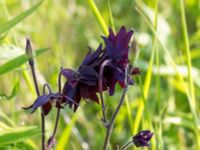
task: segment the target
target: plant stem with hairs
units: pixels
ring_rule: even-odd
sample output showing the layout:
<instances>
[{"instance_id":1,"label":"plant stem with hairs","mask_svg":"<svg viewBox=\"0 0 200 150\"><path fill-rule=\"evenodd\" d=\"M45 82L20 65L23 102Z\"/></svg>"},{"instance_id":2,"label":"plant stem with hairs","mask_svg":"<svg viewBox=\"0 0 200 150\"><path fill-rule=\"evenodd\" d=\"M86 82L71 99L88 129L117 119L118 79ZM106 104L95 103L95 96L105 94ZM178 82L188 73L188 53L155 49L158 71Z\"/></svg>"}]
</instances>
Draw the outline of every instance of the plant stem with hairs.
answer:
<instances>
[{"instance_id":1,"label":"plant stem with hairs","mask_svg":"<svg viewBox=\"0 0 200 150\"><path fill-rule=\"evenodd\" d=\"M33 79L36 92L36 93L39 98L40 94L39 87L38 88L37 78L35 73L34 62L32 51L31 42L30 44L30 39L28 38L26 38L26 54L29 58L29 60L28 61L30 66ZM42 108L41 109L41 128L42 132L41 130L42 134L42 150L45 150L45 118Z\"/></svg>"},{"instance_id":2,"label":"plant stem with hairs","mask_svg":"<svg viewBox=\"0 0 200 150\"><path fill-rule=\"evenodd\" d=\"M106 129L107 129L106 134L106 138L105 138L103 150L107 150L108 148L109 143L113 128L114 124L116 118L123 103L128 87L128 78L129 76L128 71L128 67L126 68L125 77L125 87L123 91L122 96L119 102L117 107L112 115L112 116L109 122L108 121L108 125Z\"/></svg>"},{"instance_id":3,"label":"plant stem with hairs","mask_svg":"<svg viewBox=\"0 0 200 150\"><path fill-rule=\"evenodd\" d=\"M103 90L103 84L102 86L103 81L102 76L103 78L103 73L105 66L109 64L110 62L110 60L105 60L101 65L99 75L99 81L98 79L99 85L99 89L101 104L102 110L102 114L103 116L101 120L102 120L106 128L108 127L108 124L106 114L106 106L105 106L102 92Z\"/></svg>"},{"instance_id":4,"label":"plant stem with hairs","mask_svg":"<svg viewBox=\"0 0 200 150\"><path fill-rule=\"evenodd\" d=\"M56 120L54 128L52 135L48 141L48 143L47 150L51 149L51 148L55 143L55 137L59 121L60 113L60 108L57 108L57 113ZM58 90L60 94L61 92L61 87L62 89L61 81L61 77L64 70L64 69L61 68L61 70L58 77Z\"/></svg>"}]
</instances>

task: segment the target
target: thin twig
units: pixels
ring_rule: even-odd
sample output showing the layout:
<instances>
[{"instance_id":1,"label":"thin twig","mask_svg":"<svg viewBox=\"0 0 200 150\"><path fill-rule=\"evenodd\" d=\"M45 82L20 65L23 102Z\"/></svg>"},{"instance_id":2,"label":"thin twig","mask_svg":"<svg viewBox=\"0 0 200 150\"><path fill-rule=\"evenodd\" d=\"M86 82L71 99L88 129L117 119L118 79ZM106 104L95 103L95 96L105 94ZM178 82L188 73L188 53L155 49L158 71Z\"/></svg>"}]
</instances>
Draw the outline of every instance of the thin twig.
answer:
<instances>
[{"instance_id":1,"label":"thin twig","mask_svg":"<svg viewBox=\"0 0 200 150\"><path fill-rule=\"evenodd\" d=\"M105 106L102 92L103 90L103 84L102 86L103 81L102 76L103 78L103 72L106 65L108 65L109 62L110 64L110 60L105 60L101 65L100 67L99 78L98 82L99 86L99 90L101 103L102 109L102 116L103 114L102 118L103 116L102 120L106 128L107 126L108 128L108 124L106 114L106 106Z\"/></svg>"},{"instance_id":2,"label":"thin twig","mask_svg":"<svg viewBox=\"0 0 200 150\"><path fill-rule=\"evenodd\" d=\"M109 122L106 134L106 138L105 138L103 150L107 150L108 148L108 146L110 139L114 124L116 117L123 103L124 99L125 96L128 88L128 76L129 78L128 71L128 67L126 68L125 77L125 87L123 91L122 96L120 100L116 109L112 115L112 116Z\"/></svg>"},{"instance_id":3,"label":"thin twig","mask_svg":"<svg viewBox=\"0 0 200 150\"><path fill-rule=\"evenodd\" d=\"M36 92L38 97L40 96L40 93L38 84L36 74L35 75L34 61L32 53L32 49L31 45L30 40L29 38L26 38L26 54L28 55L29 59L29 64L31 68L31 71L33 79ZM45 118L42 108L41 109L41 128L42 132L41 130L42 134L42 150L45 150Z\"/></svg>"},{"instance_id":4,"label":"thin twig","mask_svg":"<svg viewBox=\"0 0 200 150\"><path fill-rule=\"evenodd\" d=\"M120 150L126 150L129 146L133 144L133 141L132 140L130 141L121 147Z\"/></svg>"},{"instance_id":5,"label":"thin twig","mask_svg":"<svg viewBox=\"0 0 200 150\"><path fill-rule=\"evenodd\" d=\"M46 93L46 88L47 88L49 93L52 93L51 89L49 85L50 84L45 83L43 86L43 94Z\"/></svg>"},{"instance_id":6,"label":"thin twig","mask_svg":"<svg viewBox=\"0 0 200 150\"><path fill-rule=\"evenodd\" d=\"M51 136L48 141L48 145L47 143L48 147L47 145L47 150L51 149L51 148L55 143L54 144L55 140L55 137L59 121L60 112L60 108L57 108L57 113L56 120L53 132ZM61 86L62 88L61 79L62 75L63 71L64 71L66 70L61 68L61 70L58 77L58 90L60 94L61 92Z\"/></svg>"},{"instance_id":7,"label":"thin twig","mask_svg":"<svg viewBox=\"0 0 200 150\"><path fill-rule=\"evenodd\" d=\"M54 147L55 141L55 137L58 125L60 113L60 108L58 108L57 111L57 113L55 125L52 136L50 137L48 141L48 145L46 150L50 150L53 145Z\"/></svg>"}]
</instances>

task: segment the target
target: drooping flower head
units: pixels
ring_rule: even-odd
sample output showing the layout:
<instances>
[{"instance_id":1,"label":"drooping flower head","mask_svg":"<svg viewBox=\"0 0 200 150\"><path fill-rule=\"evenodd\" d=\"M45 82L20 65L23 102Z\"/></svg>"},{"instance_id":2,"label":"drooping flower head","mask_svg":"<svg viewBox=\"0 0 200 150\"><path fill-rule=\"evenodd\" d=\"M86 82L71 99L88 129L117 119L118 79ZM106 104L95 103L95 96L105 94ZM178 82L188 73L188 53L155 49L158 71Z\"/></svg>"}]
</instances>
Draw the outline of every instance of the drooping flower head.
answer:
<instances>
[{"instance_id":1,"label":"drooping flower head","mask_svg":"<svg viewBox=\"0 0 200 150\"><path fill-rule=\"evenodd\" d=\"M123 25L118 33L114 34L114 32L109 28L109 35L103 38L105 44L104 48L101 43L98 48L93 53L91 48L89 52L86 56L79 68L75 71L69 69L65 69L61 70L62 74L67 80L64 85L63 89L56 93L55 94L51 93L47 95L45 94L37 98L34 104L28 107L32 112L40 106L43 108L45 114L48 114L52 106L52 102L58 102L56 107L61 107L57 105L62 103L68 104L72 109L72 107L76 110L81 99L82 98L86 100L88 99L93 101L99 104L99 100L96 93L109 89L109 94L113 96L116 83L119 83L123 89L125 86L125 71L127 66L129 62L128 56L129 52L129 43L131 38L133 34L133 30L127 31ZM131 68L131 74L135 75L139 73L139 68ZM132 84L133 82L131 77L129 77L129 84Z\"/></svg>"},{"instance_id":2,"label":"drooping flower head","mask_svg":"<svg viewBox=\"0 0 200 150\"><path fill-rule=\"evenodd\" d=\"M91 48L89 52L76 72L70 69L64 69L63 74L67 80L63 88L63 94L72 99L77 103L80 103L81 98L85 99L89 99L98 103L99 101L97 96L97 92L103 91L109 89L110 96L114 94L115 86L117 82L123 87L125 86L125 69L129 62L128 58L129 48L129 44L131 37L133 34L133 30L127 31L123 25L116 35L110 28L108 37L103 37L105 45L103 48L101 43L96 51L92 52ZM75 106L72 101L67 101L70 107L74 106L74 110L78 109L76 104ZM99 89L99 81L100 77L102 81L101 89ZM103 69L102 74L99 73L105 63L107 63ZM133 74L137 74L138 73L137 69L134 69ZM130 77L129 84L134 83Z\"/></svg>"},{"instance_id":3,"label":"drooping flower head","mask_svg":"<svg viewBox=\"0 0 200 150\"><path fill-rule=\"evenodd\" d=\"M47 115L50 111L52 108L52 106L54 103L57 108L62 108L62 107L58 101L58 100L62 98L62 95L58 93L51 93L49 94L44 94L38 97L32 105L28 107L24 108L25 109L30 111L30 113L33 113L37 108L42 107L42 108L44 115Z\"/></svg>"},{"instance_id":4,"label":"drooping flower head","mask_svg":"<svg viewBox=\"0 0 200 150\"><path fill-rule=\"evenodd\" d=\"M81 99L82 98L91 100L97 103L99 103L99 100L96 93L98 92L98 80L99 76L98 71L101 61L102 46L100 45L95 52L93 52L89 51L89 52L76 72L70 69L65 69L62 71L63 76L67 79L67 83L66 81L63 88L63 94L74 100L78 105ZM78 106L76 105L74 105L74 103L70 101L67 101L70 107L74 106L74 110L75 112Z\"/></svg>"}]
</instances>

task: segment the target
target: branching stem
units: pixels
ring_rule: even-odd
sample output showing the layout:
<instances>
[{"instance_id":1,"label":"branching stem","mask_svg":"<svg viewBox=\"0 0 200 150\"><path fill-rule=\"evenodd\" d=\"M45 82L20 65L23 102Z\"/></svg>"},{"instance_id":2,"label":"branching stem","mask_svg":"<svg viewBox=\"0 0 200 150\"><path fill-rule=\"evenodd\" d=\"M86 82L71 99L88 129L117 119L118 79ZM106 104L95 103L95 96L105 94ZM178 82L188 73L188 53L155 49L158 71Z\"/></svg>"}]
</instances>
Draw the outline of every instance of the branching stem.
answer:
<instances>
[{"instance_id":1,"label":"branching stem","mask_svg":"<svg viewBox=\"0 0 200 150\"><path fill-rule=\"evenodd\" d=\"M128 67L126 68L125 79L125 87L123 91L122 96L119 102L117 107L112 115L112 116L108 124L106 135L106 138L105 138L103 150L107 150L108 148L109 143L113 128L115 120L122 105L128 88L128 76L129 78L128 71Z\"/></svg>"},{"instance_id":2,"label":"branching stem","mask_svg":"<svg viewBox=\"0 0 200 150\"><path fill-rule=\"evenodd\" d=\"M102 92L103 90L103 84L102 86L103 82L103 78L101 77L103 77L103 73L105 66L109 64L110 62L110 60L106 60L101 64L100 68L99 77L98 83L99 81L98 85L99 85L100 101L101 100L102 113L103 117L102 120L106 128L107 126L108 128L108 124L106 114L106 107L104 101Z\"/></svg>"}]
</instances>

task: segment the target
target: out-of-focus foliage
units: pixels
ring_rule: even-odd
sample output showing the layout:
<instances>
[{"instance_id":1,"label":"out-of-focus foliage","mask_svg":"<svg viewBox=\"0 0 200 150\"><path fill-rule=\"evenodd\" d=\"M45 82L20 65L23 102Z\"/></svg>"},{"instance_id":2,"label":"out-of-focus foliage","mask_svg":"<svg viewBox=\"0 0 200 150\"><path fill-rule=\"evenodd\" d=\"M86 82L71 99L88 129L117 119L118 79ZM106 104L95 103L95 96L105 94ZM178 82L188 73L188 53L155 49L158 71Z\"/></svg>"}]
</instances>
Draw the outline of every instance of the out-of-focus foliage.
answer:
<instances>
[{"instance_id":1,"label":"out-of-focus foliage","mask_svg":"<svg viewBox=\"0 0 200 150\"><path fill-rule=\"evenodd\" d=\"M36 97L30 70L23 55L25 50L25 40L26 36L30 37L33 44L34 50L42 48L50 47L50 49L36 58L36 62L37 74L40 86L47 82L51 84L52 89L57 90L57 78L60 67L67 67L75 69L81 64L81 62L88 51L88 46L94 49L98 47L99 43L103 42L100 36L106 34L106 27L112 27L117 31L123 24L128 29L133 28L135 31L134 36L137 46L133 45L130 56L130 63L135 66L141 68L141 76L135 79L135 85L130 87L124 104L116 121L111 139L110 147L114 149L117 144L122 145L131 139L134 133L141 129L149 129L153 131L154 135L152 140L150 149L198 149L200 136L200 125L199 121L200 113L200 92L200 48L200 4L199 0L181 0L172 0L168 1L154 0L153 1L147 0L140 1L128 0L99 0L50 0L46 1L32 0L0 0L0 113L0 149L40 149L40 136L35 128L29 126L40 126L40 120L39 113L29 114L20 108L31 105ZM56 149L70 149L78 150L87 149L102 149L105 136L105 130L100 120L101 114L100 106L94 103L85 103L83 100L75 115L72 110L66 107L62 112L56 139L58 144ZM114 110L120 98L122 91L117 85L115 95L110 98L106 92L105 94L108 115ZM46 132L48 138L54 126L56 112L54 109L46 119ZM1 142L1 139L5 142L4 146ZM9 137L11 132L13 137ZM186 26L184 23L186 17Z\"/></svg>"}]
</instances>

